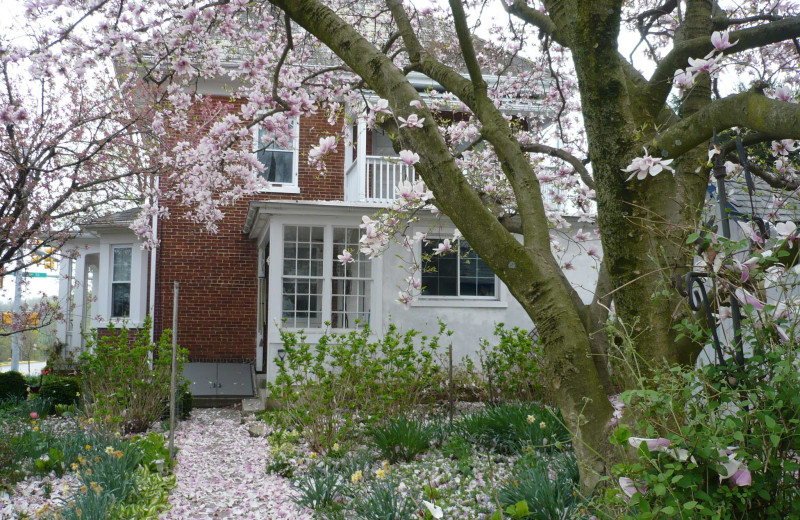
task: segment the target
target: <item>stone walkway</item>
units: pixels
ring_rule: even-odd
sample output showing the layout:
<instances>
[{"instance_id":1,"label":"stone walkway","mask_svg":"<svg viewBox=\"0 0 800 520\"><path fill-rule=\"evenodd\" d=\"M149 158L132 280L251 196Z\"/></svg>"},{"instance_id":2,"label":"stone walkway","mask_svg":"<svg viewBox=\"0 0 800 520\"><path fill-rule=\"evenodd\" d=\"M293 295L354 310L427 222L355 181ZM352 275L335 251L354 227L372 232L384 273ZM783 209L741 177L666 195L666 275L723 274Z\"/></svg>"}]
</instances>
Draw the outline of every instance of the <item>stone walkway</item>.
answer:
<instances>
[{"instance_id":1,"label":"stone walkway","mask_svg":"<svg viewBox=\"0 0 800 520\"><path fill-rule=\"evenodd\" d=\"M270 520L275 519L310 520L311 516L292 502L290 482L276 475L268 475L265 470L267 460L268 444L265 438L254 438L249 435L246 425L241 424L240 412L228 409L195 409L190 420L181 423L176 433L176 443L179 449L176 471L177 484L170 497L171 510L162 515L162 520L246 519Z\"/></svg>"}]
</instances>

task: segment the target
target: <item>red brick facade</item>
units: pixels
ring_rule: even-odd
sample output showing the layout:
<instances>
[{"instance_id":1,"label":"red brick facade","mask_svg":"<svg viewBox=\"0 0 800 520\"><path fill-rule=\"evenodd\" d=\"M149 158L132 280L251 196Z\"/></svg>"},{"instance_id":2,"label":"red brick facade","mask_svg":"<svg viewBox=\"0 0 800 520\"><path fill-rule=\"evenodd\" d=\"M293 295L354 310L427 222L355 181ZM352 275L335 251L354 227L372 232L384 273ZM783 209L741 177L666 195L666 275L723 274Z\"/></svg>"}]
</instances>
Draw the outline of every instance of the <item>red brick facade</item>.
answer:
<instances>
[{"instance_id":1,"label":"red brick facade","mask_svg":"<svg viewBox=\"0 0 800 520\"><path fill-rule=\"evenodd\" d=\"M258 200L344 200L344 144L340 143L337 151L327 159L328 173L323 177L307 163L308 150L319 143L319 138L337 131L341 126L330 126L322 112L299 121L299 194L266 193L252 197L224 210L225 216L216 234L209 234L182 217L183 210L174 202L169 203L171 219L159 221L160 246L157 258L154 321L156 337L166 328L172 328L173 282L179 282L178 343L188 349L191 361L253 361L256 357L258 251L254 243L242 231L250 201Z\"/></svg>"}]
</instances>

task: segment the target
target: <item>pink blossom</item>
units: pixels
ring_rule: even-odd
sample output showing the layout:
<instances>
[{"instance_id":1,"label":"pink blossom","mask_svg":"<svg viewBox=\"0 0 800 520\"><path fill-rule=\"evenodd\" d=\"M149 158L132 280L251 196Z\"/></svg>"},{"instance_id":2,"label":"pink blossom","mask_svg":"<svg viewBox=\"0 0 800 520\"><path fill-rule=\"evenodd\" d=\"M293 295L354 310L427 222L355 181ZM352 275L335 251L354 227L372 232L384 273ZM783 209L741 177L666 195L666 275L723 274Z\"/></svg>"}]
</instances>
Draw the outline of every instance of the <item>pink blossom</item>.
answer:
<instances>
[{"instance_id":1,"label":"pink blossom","mask_svg":"<svg viewBox=\"0 0 800 520\"><path fill-rule=\"evenodd\" d=\"M421 108L421 102L418 100L412 100L409 104L411 107L418 108L418 109Z\"/></svg>"},{"instance_id":2,"label":"pink blossom","mask_svg":"<svg viewBox=\"0 0 800 520\"><path fill-rule=\"evenodd\" d=\"M786 156L791 152L797 151L798 147L796 140L791 139L783 139L781 140L772 142L772 146L773 154L777 155Z\"/></svg>"},{"instance_id":3,"label":"pink blossom","mask_svg":"<svg viewBox=\"0 0 800 520\"><path fill-rule=\"evenodd\" d=\"M38 419L38 413L36 412L31 412L30 414L30 418L34 420Z\"/></svg>"},{"instance_id":4,"label":"pink blossom","mask_svg":"<svg viewBox=\"0 0 800 520\"><path fill-rule=\"evenodd\" d=\"M744 305L752 305L755 310L760 311L764 309L764 303L759 300L753 295L749 292L742 288L737 288L734 292L735 297Z\"/></svg>"},{"instance_id":5,"label":"pink blossom","mask_svg":"<svg viewBox=\"0 0 800 520\"><path fill-rule=\"evenodd\" d=\"M711 38L711 42L715 49L719 51L722 51L735 45L738 41L731 43L729 41L729 35L728 31L713 31Z\"/></svg>"},{"instance_id":6,"label":"pink blossom","mask_svg":"<svg viewBox=\"0 0 800 520\"><path fill-rule=\"evenodd\" d=\"M445 239L440 243L438 244L434 250L434 254L439 255L443 254L452 250L450 239Z\"/></svg>"},{"instance_id":7,"label":"pink blossom","mask_svg":"<svg viewBox=\"0 0 800 520\"><path fill-rule=\"evenodd\" d=\"M630 176L625 181L629 181L635 177L639 180L644 180L648 175L654 176L665 170L670 171L674 173L674 169L669 166L674 159L664 159L651 157L645 148L645 156L634 158L630 165L621 171L632 172Z\"/></svg>"},{"instance_id":8,"label":"pink blossom","mask_svg":"<svg viewBox=\"0 0 800 520\"><path fill-rule=\"evenodd\" d=\"M350 263L354 261L354 259L350 251L346 250L342 253L343 254L337 255L338 260L343 264L345 264Z\"/></svg>"},{"instance_id":9,"label":"pink blossom","mask_svg":"<svg viewBox=\"0 0 800 520\"><path fill-rule=\"evenodd\" d=\"M420 158L418 154L409 150L402 150L398 153L402 162L410 166L416 164Z\"/></svg>"},{"instance_id":10,"label":"pink blossom","mask_svg":"<svg viewBox=\"0 0 800 520\"><path fill-rule=\"evenodd\" d=\"M411 128L422 128L425 118L418 118L417 114L411 113L407 119L400 117L396 118L403 124L399 125L400 128L406 127Z\"/></svg>"},{"instance_id":11,"label":"pink blossom","mask_svg":"<svg viewBox=\"0 0 800 520\"><path fill-rule=\"evenodd\" d=\"M321 137L317 146L311 148L309 152L309 157L311 160L318 161L329 153L336 149L337 142L335 136L330 136L326 137Z\"/></svg>"}]
</instances>

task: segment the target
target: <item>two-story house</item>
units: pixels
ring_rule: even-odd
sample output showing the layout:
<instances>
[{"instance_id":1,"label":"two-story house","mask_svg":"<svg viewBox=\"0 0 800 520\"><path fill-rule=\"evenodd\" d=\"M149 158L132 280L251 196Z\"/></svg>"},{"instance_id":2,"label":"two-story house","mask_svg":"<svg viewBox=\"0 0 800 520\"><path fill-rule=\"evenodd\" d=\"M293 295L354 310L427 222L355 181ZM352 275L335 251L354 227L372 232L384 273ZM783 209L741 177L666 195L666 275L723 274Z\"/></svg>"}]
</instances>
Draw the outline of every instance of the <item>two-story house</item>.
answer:
<instances>
[{"instance_id":1,"label":"two-story house","mask_svg":"<svg viewBox=\"0 0 800 520\"><path fill-rule=\"evenodd\" d=\"M90 226L70 244L81 254L62 263L61 300L69 300L70 314L58 332L70 349L80 349L86 330L105 327L110 320L138 328L147 314L153 317L155 335L172 326L174 281L179 283L178 342L189 351L191 363L186 371L196 395L250 395L253 374L270 380L275 374L274 360L283 353L278 328L303 329L311 342L325 330L343 331L367 325L378 335L391 323L433 334L442 319L454 332L452 339L456 359L477 353L480 338L491 339L496 322L531 329L531 321L500 280L463 240L454 245L458 253L432 257L417 275L423 287L422 295L406 308L398 299L398 289L407 275L408 252L397 243L373 261L358 253L361 217L379 212L396 198L395 187L403 180L414 180L414 168L398 161L390 139L379 130L368 130L365 117L356 117L349 136L327 160L327 173L323 176L307 162L307 153L323 137L342 128L341 121L333 127L322 113L294 120L294 140L288 148L273 146L257 153L272 188L229 207L217 233L205 233L181 216L182 208L169 201L171 218L153 222L161 247L147 252L129 227L137 210L122 212ZM573 268L567 275L589 301L596 277L595 259L576 250L565 241ZM431 239L453 236L454 229L448 218L426 214L412 231L426 232ZM428 77L411 75L421 94L435 86ZM200 89L203 94L225 96L223 87L210 81ZM435 242L415 244L417 258L435 248ZM354 262L344 264L337 259L346 249L354 253ZM259 142L260 128L254 127L254 143Z\"/></svg>"}]
</instances>

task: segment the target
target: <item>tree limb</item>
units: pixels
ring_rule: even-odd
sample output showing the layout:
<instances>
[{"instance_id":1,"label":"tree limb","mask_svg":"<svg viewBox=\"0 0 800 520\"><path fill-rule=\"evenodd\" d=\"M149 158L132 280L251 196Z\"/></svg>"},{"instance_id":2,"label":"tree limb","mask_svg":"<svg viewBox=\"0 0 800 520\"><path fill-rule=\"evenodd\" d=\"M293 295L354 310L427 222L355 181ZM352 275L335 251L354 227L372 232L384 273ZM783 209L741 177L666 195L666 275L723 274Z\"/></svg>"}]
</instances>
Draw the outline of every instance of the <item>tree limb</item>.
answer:
<instances>
[{"instance_id":1,"label":"tree limb","mask_svg":"<svg viewBox=\"0 0 800 520\"><path fill-rule=\"evenodd\" d=\"M586 168L582 160L564 150L537 143L521 144L521 147L524 152L545 154L562 160L570 164L578 174L583 182L591 189L595 188L593 179L590 173Z\"/></svg>"},{"instance_id":2,"label":"tree limb","mask_svg":"<svg viewBox=\"0 0 800 520\"><path fill-rule=\"evenodd\" d=\"M506 2L502 2L503 6L508 13L513 15L525 22L538 28L542 34L549 36L552 40L567 48L568 46L566 40L558 33L556 25L550 17L543 13L527 5L526 0L515 0L510 6Z\"/></svg>"},{"instance_id":3,"label":"tree limb","mask_svg":"<svg viewBox=\"0 0 800 520\"><path fill-rule=\"evenodd\" d=\"M687 40L676 46L659 64L649 81L647 97L652 104L660 107L665 101L672 87L672 79L675 71L685 66L690 57L701 57L706 55L714 49L709 37L699 37ZM770 23L736 31L730 33L730 41L739 41L732 47L725 50L724 54L732 54L774 43L800 36L800 16L794 16Z\"/></svg>"},{"instance_id":4,"label":"tree limb","mask_svg":"<svg viewBox=\"0 0 800 520\"><path fill-rule=\"evenodd\" d=\"M704 143L711 138L714 130L719 131L738 126L782 138L800 139L800 105L768 98L762 94L753 91L749 91L718 100L663 131L653 139L650 146L652 155L667 158L675 158Z\"/></svg>"}]
</instances>

